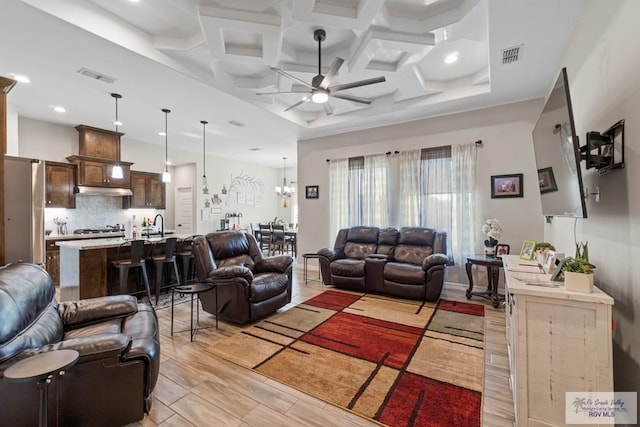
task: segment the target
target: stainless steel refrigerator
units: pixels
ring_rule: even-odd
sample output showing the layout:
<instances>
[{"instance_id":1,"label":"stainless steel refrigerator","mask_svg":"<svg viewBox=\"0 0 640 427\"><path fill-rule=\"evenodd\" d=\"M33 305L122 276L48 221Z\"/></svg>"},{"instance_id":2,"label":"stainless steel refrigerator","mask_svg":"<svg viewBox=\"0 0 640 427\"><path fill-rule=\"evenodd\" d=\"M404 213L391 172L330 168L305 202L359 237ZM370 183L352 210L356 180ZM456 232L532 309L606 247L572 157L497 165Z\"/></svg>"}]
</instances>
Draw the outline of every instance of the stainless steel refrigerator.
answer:
<instances>
[{"instance_id":1,"label":"stainless steel refrigerator","mask_svg":"<svg viewBox=\"0 0 640 427\"><path fill-rule=\"evenodd\" d=\"M4 188L5 206L5 262L10 263L20 261L43 264L45 252L44 223L45 175L44 161L33 159L5 156L5 184Z\"/></svg>"}]
</instances>

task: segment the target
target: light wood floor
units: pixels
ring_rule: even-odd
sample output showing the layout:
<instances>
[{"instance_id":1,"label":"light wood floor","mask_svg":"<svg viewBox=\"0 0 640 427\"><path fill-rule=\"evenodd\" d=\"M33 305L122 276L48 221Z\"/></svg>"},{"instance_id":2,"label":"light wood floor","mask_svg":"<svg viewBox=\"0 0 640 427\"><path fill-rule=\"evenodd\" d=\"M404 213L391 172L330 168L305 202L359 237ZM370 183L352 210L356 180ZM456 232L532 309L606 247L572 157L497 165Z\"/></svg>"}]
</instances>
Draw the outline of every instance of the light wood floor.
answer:
<instances>
[{"instance_id":1,"label":"light wood floor","mask_svg":"<svg viewBox=\"0 0 640 427\"><path fill-rule=\"evenodd\" d=\"M189 341L189 303L176 305L174 329L187 331L170 336L170 309L158 310L161 333L161 364L159 380L154 392L154 400L151 413L140 422L130 426L365 426L378 424L331 405L219 358L206 350L215 345L217 340L236 333L243 328L229 323L220 322L219 331L214 328L198 331L193 343ZM504 308L495 309L481 298L474 297L474 302L486 304L486 340L483 415L483 426L514 426L514 409L508 382L508 363L505 336L505 321ZM296 265L293 286L294 293L291 305L295 305L328 289L317 282L304 283L301 263ZM453 284L446 284L441 297L449 299L465 300L465 287ZM216 319L205 312L201 312L201 326L214 325ZM317 271L309 270L310 277L317 277Z\"/></svg>"}]
</instances>

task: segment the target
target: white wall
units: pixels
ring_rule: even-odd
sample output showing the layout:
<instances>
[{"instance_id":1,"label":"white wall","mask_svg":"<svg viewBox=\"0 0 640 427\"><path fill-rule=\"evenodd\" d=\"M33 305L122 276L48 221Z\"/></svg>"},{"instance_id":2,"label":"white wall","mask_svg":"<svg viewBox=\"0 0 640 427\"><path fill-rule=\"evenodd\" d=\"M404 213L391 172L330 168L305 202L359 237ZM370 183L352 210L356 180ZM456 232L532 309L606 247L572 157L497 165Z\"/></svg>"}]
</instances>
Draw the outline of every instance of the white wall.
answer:
<instances>
[{"instance_id":1,"label":"white wall","mask_svg":"<svg viewBox=\"0 0 640 427\"><path fill-rule=\"evenodd\" d=\"M598 185L600 189L600 204L589 198L587 205L588 218L576 221L576 240L589 242L590 261L597 266L595 279L598 286L614 298L614 365L615 387L617 391L640 391L640 270L632 267L640 258L640 194L637 189L640 178L639 150L640 146L640 51L632 46L640 37L640 27L636 19L640 16L640 2L633 0L616 0L604 2L590 2L569 46L563 65L567 67L577 133L583 142L587 131L603 131L621 119L625 119L625 168L600 177L595 171L583 171L585 184L591 191ZM545 229L546 238L571 255L575 252L573 229L574 220L556 218Z\"/></svg>"},{"instance_id":2,"label":"white wall","mask_svg":"<svg viewBox=\"0 0 640 427\"><path fill-rule=\"evenodd\" d=\"M298 171L300 233L298 246L299 253L314 252L324 247L332 247L335 236L329 236L329 167L326 160L370 154L472 142L482 140L484 145L477 150L476 190L477 212L477 252L481 251L484 238L480 230L483 219L494 216L502 222L504 232L499 241L512 245L512 251L519 252L523 240L541 240L543 236L543 225L531 133L542 106L541 100L537 100L470 112L438 118L428 119L299 142L298 147ZM524 173L524 198L490 199L490 176L512 173ZM306 185L320 185L319 199L307 200L302 193ZM454 269L449 269L447 280L466 281L466 277Z\"/></svg>"},{"instance_id":3,"label":"white wall","mask_svg":"<svg viewBox=\"0 0 640 427\"><path fill-rule=\"evenodd\" d=\"M209 210L213 207L220 207L221 214L211 214L207 220L203 220L201 211L205 206L205 197L202 193L200 184L202 173L202 154L182 150L178 147L173 147L169 142L169 157L175 166L171 168L178 185L193 185L195 222L197 233L204 233L216 230L225 213L230 212L243 212L240 227L249 227L249 222L266 222L283 215L274 191L275 186L281 184L282 169L274 168L243 162L240 153L236 161L220 158L207 153L207 172L210 194L206 197L210 199L217 193L222 201L220 205L211 204ZM78 132L72 127L25 118L19 118L15 124L9 123L9 133L14 132L19 138L18 156L37 158L52 161L67 162L66 157L78 153ZM99 224L93 224L98 220L87 207L96 205L95 200L90 203L80 203L80 209L65 211L57 209L51 213L49 221L56 216L69 216L72 221L69 225L70 232L73 228L91 228L108 224L122 223L134 213L139 218L143 216L153 217L156 212L152 210L121 210L111 201L101 201L99 205L108 208L108 214L101 213ZM164 169L164 147L160 145L129 139L124 135L121 140L121 161L133 162L132 170L161 173ZM237 191L261 200L260 206L249 206L245 204L238 204L237 192L231 192L224 197L221 193L222 187L230 188L233 179L237 180L239 176L243 177L236 187ZM174 189L177 183L174 177L174 182L167 186L167 203L165 228L174 229ZM262 188L245 185L249 180L262 183ZM293 171L287 170L287 179L293 178ZM46 227L51 229L51 224L47 223ZM80 198L97 196L77 196Z\"/></svg>"}]
</instances>

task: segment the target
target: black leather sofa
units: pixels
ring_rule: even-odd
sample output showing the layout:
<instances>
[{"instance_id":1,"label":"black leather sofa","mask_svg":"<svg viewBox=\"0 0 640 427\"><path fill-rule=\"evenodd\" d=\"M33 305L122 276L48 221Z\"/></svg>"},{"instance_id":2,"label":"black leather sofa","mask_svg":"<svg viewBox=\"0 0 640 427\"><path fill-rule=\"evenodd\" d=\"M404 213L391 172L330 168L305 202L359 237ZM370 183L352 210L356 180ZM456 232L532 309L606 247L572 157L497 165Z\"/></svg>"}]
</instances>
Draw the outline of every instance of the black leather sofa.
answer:
<instances>
[{"instance_id":1,"label":"black leather sofa","mask_svg":"<svg viewBox=\"0 0 640 427\"><path fill-rule=\"evenodd\" d=\"M446 233L427 228L417 227L388 228L382 229L375 227L357 226L339 230L333 249L324 248L318 251L321 272L324 283L340 288L386 294L414 300L435 301L439 298L443 286L445 265L449 262L446 253Z\"/></svg>"},{"instance_id":2,"label":"black leather sofa","mask_svg":"<svg viewBox=\"0 0 640 427\"><path fill-rule=\"evenodd\" d=\"M293 258L287 255L264 257L253 235L241 232L227 231L211 233L196 237L193 242L194 261L196 277L201 281L212 281L218 286L217 297L214 290L200 294L203 310L215 315L218 306L220 319L242 324L255 321L268 315L291 302L292 292L292 268Z\"/></svg>"},{"instance_id":3,"label":"black leather sofa","mask_svg":"<svg viewBox=\"0 0 640 427\"><path fill-rule=\"evenodd\" d=\"M0 406L0 426L34 426L38 424L39 396L36 382L16 382L5 379L3 374L10 366L30 356L62 349L73 349L80 353L76 364L66 371L64 376L54 376L48 388L48 425L75 426L120 426L140 420L151 409L152 395L159 373L160 346L156 314L148 304L138 304L134 297L122 295L59 303L55 299L55 289L50 277L42 267L33 264L19 263L0 268L0 395L2 399Z\"/></svg>"}]
</instances>

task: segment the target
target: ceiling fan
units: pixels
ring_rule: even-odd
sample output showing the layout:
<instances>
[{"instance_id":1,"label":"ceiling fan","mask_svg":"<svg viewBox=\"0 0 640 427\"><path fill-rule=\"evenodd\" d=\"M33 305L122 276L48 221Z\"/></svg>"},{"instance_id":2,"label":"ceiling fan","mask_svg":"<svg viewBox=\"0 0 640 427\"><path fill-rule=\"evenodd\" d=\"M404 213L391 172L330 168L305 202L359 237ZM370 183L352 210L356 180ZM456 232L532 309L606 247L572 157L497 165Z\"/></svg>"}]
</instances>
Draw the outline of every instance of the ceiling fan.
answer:
<instances>
[{"instance_id":1,"label":"ceiling fan","mask_svg":"<svg viewBox=\"0 0 640 427\"><path fill-rule=\"evenodd\" d=\"M285 111L291 110L311 100L315 103L322 104L327 115L331 115L333 111L332 107L327 103L329 97L337 98L368 105L372 103L373 99L354 96L348 94L340 93L341 91L354 88L378 83L385 82L385 77L383 76L347 83L331 86L332 81L335 76L344 62L342 58L336 57L333 61L326 75L321 75L321 42L325 40L326 36L326 32L322 29L316 29L314 32L314 40L318 42L318 74L314 76L310 84L292 75L277 67L270 67L270 69L285 77L289 78L295 82L305 86L305 90L296 90L289 92L281 92L257 93L257 95L270 95L288 93L306 93L310 95L303 98L298 102L285 109Z\"/></svg>"}]
</instances>

